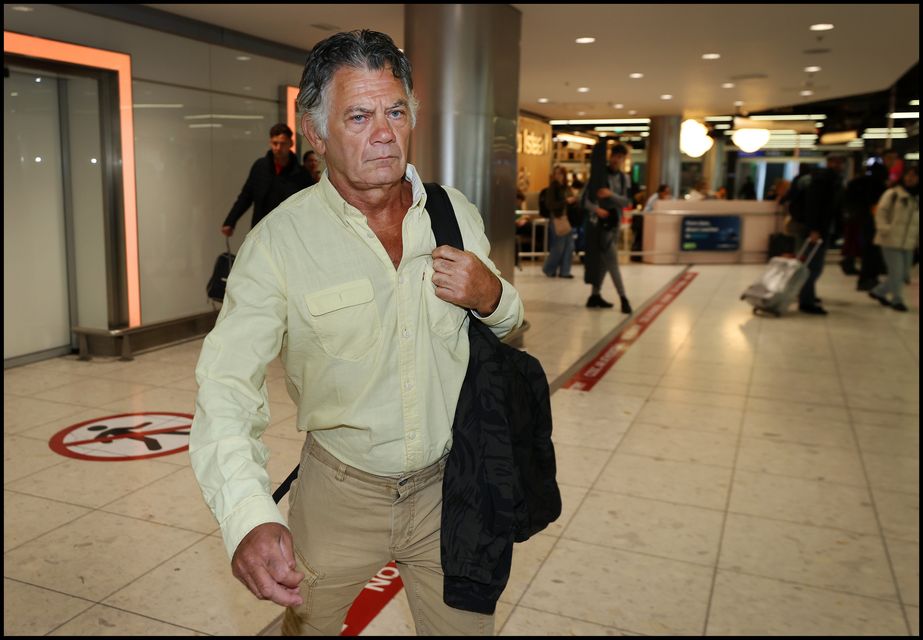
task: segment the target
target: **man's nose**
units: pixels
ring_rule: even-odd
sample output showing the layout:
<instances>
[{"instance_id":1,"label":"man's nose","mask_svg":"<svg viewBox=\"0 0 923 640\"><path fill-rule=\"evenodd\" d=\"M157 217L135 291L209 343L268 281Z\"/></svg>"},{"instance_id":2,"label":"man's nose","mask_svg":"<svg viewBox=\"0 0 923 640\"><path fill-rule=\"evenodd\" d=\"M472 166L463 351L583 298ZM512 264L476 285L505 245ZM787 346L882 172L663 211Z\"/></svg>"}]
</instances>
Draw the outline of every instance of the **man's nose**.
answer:
<instances>
[{"instance_id":1,"label":"man's nose","mask_svg":"<svg viewBox=\"0 0 923 640\"><path fill-rule=\"evenodd\" d=\"M386 143L394 142L395 136L391 121L384 115L378 115L373 120L373 128L371 138L371 142Z\"/></svg>"}]
</instances>

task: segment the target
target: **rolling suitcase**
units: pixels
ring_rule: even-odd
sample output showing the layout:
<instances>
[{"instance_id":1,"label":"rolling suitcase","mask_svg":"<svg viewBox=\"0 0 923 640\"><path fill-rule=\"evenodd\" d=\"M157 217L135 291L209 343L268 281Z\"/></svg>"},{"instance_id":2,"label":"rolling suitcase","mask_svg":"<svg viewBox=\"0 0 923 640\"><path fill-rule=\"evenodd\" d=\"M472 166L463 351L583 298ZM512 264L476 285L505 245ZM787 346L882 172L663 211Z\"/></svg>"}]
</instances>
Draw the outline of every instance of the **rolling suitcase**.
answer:
<instances>
[{"instance_id":1,"label":"rolling suitcase","mask_svg":"<svg viewBox=\"0 0 923 640\"><path fill-rule=\"evenodd\" d=\"M774 257L770 259L767 268L759 280L747 288L740 297L752 305L754 313L765 312L779 317L797 297L808 276L807 262L812 260L821 242L816 243L806 261L802 259L811 241L806 241L795 258Z\"/></svg>"}]
</instances>

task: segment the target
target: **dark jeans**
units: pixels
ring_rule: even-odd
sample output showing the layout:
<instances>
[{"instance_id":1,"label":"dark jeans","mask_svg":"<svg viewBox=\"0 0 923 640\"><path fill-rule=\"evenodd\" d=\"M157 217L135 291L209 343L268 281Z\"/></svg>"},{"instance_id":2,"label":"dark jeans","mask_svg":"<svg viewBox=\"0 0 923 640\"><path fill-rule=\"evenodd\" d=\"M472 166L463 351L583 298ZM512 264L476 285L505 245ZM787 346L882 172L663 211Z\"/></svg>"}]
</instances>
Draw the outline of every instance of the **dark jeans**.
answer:
<instances>
[{"instance_id":1,"label":"dark jeans","mask_svg":"<svg viewBox=\"0 0 923 640\"><path fill-rule=\"evenodd\" d=\"M799 294L799 306L806 307L810 307L815 306L817 297L816 292L816 284L823 271L824 265L825 255L830 239L829 235L822 238L823 241L807 264L809 275ZM805 232L804 235L797 236L798 250L802 247L808 236ZM805 258L809 257L814 247L809 245L806 252Z\"/></svg>"}]
</instances>

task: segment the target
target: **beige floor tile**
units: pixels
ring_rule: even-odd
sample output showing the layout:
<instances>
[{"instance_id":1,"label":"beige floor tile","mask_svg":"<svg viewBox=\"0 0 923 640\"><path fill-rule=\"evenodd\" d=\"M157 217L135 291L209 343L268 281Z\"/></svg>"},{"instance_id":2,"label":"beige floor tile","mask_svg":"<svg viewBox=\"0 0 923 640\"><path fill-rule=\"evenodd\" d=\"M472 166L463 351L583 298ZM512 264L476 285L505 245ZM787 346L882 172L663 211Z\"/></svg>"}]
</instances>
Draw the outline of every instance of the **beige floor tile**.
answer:
<instances>
[{"instance_id":1,"label":"beige floor tile","mask_svg":"<svg viewBox=\"0 0 923 640\"><path fill-rule=\"evenodd\" d=\"M41 473L5 484L6 488L22 493L93 508L100 507L148 485L158 479L173 473L176 469L175 465L152 460L109 462L97 462L60 458L66 461L54 467L55 473Z\"/></svg>"},{"instance_id":2,"label":"beige floor tile","mask_svg":"<svg viewBox=\"0 0 923 640\"><path fill-rule=\"evenodd\" d=\"M734 476L729 510L736 513L758 516L809 525L838 528L865 534L878 534L879 528L867 489L839 484L738 470Z\"/></svg>"},{"instance_id":3,"label":"beige floor tile","mask_svg":"<svg viewBox=\"0 0 923 640\"><path fill-rule=\"evenodd\" d=\"M608 380L606 375L595 386L593 390L610 394L616 397L625 396L633 396L644 399L647 399L655 389L653 385L648 385L629 383L618 380Z\"/></svg>"},{"instance_id":4,"label":"beige floor tile","mask_svg":"<svg viewBox=\"0 0 923 640\"><path fill-rule=\"evenodd\" d=\"M156 386L162 386L180 380L194 380L194 365L176 364L155 360L146 360L139 357L133 366L108 373L99 377L110 379Z\"/></svg>"},{"instance_id":5,"label":"beige floor tile","mask_svg":"<svg viewBox=\"0 0 923 640\"><path fill-rule=\"evenodd\" d=\"M4 573L8 577L97 601L137 579L179 551L202 537L200 534L105 513L93 512L4 554Z\"/></svg>"},{"instance_id":6,"label":"beige floor tile","mask_svg":"<svg viewBox=\"0 0 923 640\"><path fill-rule=\"evenodd\" d=\"M919 509L920 501L919 494L889 491L872 487L872 491L878 515L884 535L889 538L911 542L919 542Z\"/></svg>"},{"instance_id":7,"label":"beige floor tile","mask_svg":"<svg viewBox=\"0 0 923 640\"><path fill-rule=\"evenodd\" d=\"M910 493L919 493L919 458L873 453L863 453L862 456L871 486L875 488L893 491L900 491Z\"/></svg>"},{"instance_id":8,"label":"beige floor tile","mask_svg":"<svg viewBox=\"0 0 923 640\"><path fill-rule=\"evenodd\" d=\"M188 636L205 635L195 631L101 605L96 605L56 629L48 635L57 636L148 636Z\"/></svg>"},{"instance_id":9,"label":"beige floor tile","mask_svg":"<svg viewBox=\"0 0 923 640\"><path fill-rule=\"evenodd\" d=\"M639 422L634 422L619 448L619 453L657 457L670 460L728 467L733 467L737 435L670 427Z\"/></svg>"},{"instance_id":10,"label":"beige floor tile","mask_svg":"<svg viewBox=\"0 0 923 640\"><path fill-rule=\"evenodd\" d=\"M298 430L296 426L297 422L297 415L293 415L281 420L274 419L263 435L292 440L302 445L306 437L306 433Z\"/></svg>"},{"instance_id":11,"label":"beige floor tile","mask_svg":"<svg viewBox=\"0 0 923 640\"><path fill-rule=\"evenodd\" d=\"M604 415L589 417L571 416L562 409L557 409L558 416L553 418L552 439L555 445L585 446L590 443L599 450L613 451L619 444L631 425L632 418L611 418Z\"/></svg>"},{"instance_id":12,"label":"beige floor tile","mask_svg":"<svg viewBox=\"0 0 923 640\"><path fill-rule=\"evenodd\" d=\"M170 474L102 507L103 511L206 534L214 532L218 528L218 524L205 502L200 489L191 468L176 468Z\"/></svg>"},{"instance_id":13,"label":"beige floor tile","mask_svg":"<svg viewBox=\"0 0 923 640\"><path fill-rule=\"evenodd\" d=\"M872 598L851 595L764 578L719 570L717 577L707 629L708 636L764 637L795 636L889 636L906 634L906 628L899 604Z\"/></svg>"},{"instance_id":14,"label":"beige floor tile","mask_svg":"<svg viewBox=\"0 0 923 640\"><path fill-rule=\"evenodd\" d=\"M517 604L539 570L548 557L558 538L540 533L521 543L514 544L511 572L506 586L500 597L501 601L511 604Z\"/></svg>"},{"instance_id":15,"label":"beige floor tile","mask_svg":"<svg viewBox=\"0 0 923 640\"><path fill-rule=\"evenodd\" d=\"M52 451L46 442L29 438L12 435L3 438L3 475L4 485L23 478L44 472L53 467L64 463L67 459Z\"/></svg>"},{"instance_id":16,"label":"beige floor tile","mask_svg":"<svg viewBox=\"0 0 923 640\"><path fill-rule=\"evenodd\" d=\"M562 512L558 519L550 524L542 533L551 536L559 537L568 524L587 493L588 489L584 487L578 487L569 485L559 484L562 502Z\"/></svg>"},{"instance_id":17,"label":"beige floor tile","mask_svg":"<svg viewBox=\"0 0 923 640\"><path fill-rule=\"evenodd\" d=\"M36 394L35 398L54 402L74 404L86 407L100 407L120 400L127 399L154 388L154 385L99 378L87 378L79 382L68 384Z\"/></svg>"},{"instance_id":18,"label":"beige floor tile","mask_svg":"<svg viewBox=\"0 0 923 640\"><path fill-rule=\"evenodd\" d=\"M572 540L711 566L716 562L724 515L721 511L605 492L591 491L561 536Z\"/></svg>"},{"instance_id":19,"label":"beige floor tile","mask_svg":"<svg viewBox=\"0 0 923 640\"><path fill-rule=\"evenodd\" d=\"M605 464L612 454L610 451L555 442L556 469L557 481L562 484L572 485L578 487L591 487Z\"/></svg>"},{"instance_id":20,"label":"beige floor tile","mask_svg":"<svg viewBox=\"0 0 923 640\"><path fill-rule=\"evenodd\" d=\"M846 402L850 408L869 410L893 411L910 414L919 414L919 397L913 397L910 392L898 393L850 391L845 397Z\"/></svg>"},{"instance_id":21,"label":"beige floor tile","mask_svg":"<svg viewBox=\"0 0 923 640\"><path fill-rule=\"evenodd\" d=\"M747 410L743 420L743 435L749 438L759 438L772 441L819 446L835 447L856 450L855 438L848 422L841 423L802 418L795 416L782 416Z\"/></svg>"},{"instance_id":22,"label":"beige floor tile","mask_svg":"<svg viewBox=\"0 0 923 640\"><path fill-rule=\"evenodd\" d=\"M725 509L732 471L728 468L685 462L679 462L652 457L616 453L608 464L593 488L636 496L715 509Z\"/></svg>"},{"instance_id":23,"label":"beige floor tile","mask_svg":"<svg viewBox=\"0 0 923 640\"><path fill-rule=\"evenodd\" d=\"M741 440L740 449L737 461L737 469L788 476L821 481L835 482L860 487L866 487L865 476L862 471L858 452L840 448L822 447L783 442L775 442L760 438L750 438L745 436Z\"/></svg>"},{"instance_id":24,"label":"beige floor tile","mask_svg":"<svg viewBox=\"0 0 923 640\"><path fill-rule=\"evenodd\" d=\"M722 393L713 393L704 391L680 389L668 387L657 387L648 399L652 401L660 401L690 404L699 404L708 406L739 410L743 409L746 403L746 396Z\"/></svg>"},{"instance_id":25,"label":"beige floor tile","mask_svg":"<svg viewBox=\"0 0 923 640\"><path fill-rule=\"evenodd\" d=\"M62 372L30 365L4 370L3 379L4 394L10 394L22 396L28 396L61 386L79 381L83 378L78 372Z\"/></svg>"},{"instance_id":26,"label":"beige floor tile","mask_svg":"<svg viewBox=\"0 0 923 640\"><path fill-rule=\"evenodd\" d=\"M5 636L45 635L70 619L93 606L94 602L74 597L15 580L4 578L3 597L4 614L3 619L3 631Z\"/></svg>"},{"instance_id":27,"label":"beige floor tile","mask_svg":"<svg viewBox=\"0 0 923 640\"><path fill-rule=\"evenodd\" d=\"M571 636L617 636L624 635L620 630L573 618L537 610L522 606L517 606L514 610L498 635L503 636L510 636L533 637L537 635L562 637Z\"/></svg>"},{"instance_id":28,"label":"beige floor tile","mask_svg":"<svg viewBox=\"0 0 923 640\"><path fill-rule=\"evenodd\" d=\"M884 599L896 600L896 591L880 537L851 533L845 531L777 521L732 513L728 515L719 561L719 569L788 581L811 586Z\"/></svg>"},{"instance_id":29,"label":"beige floor tile","mask_svg":"<svg viewBox=\"0 0 923 640\"><path fill-rule=\"evenodd\" d=\"M889 455L904 456L919 459L919 429L912 430L899 428L871 426L858 424L854 426L860 449L864 452Z\"/></svg>"},{"instance_id":30,"label":"beige floor tile","mask_svg":"<svg viewBox=\"0 0 923 640\"><path fill-rule=\"evenodd\" d=\"M4 491L4 519L3 523L4 553L20 545L28 542L62 525L72 521L89 512L86 508L7 491Z\"/></svg>"},{"instance_id":31,"label":"beige floor tile","mask_svg":"<svg viewBox=\"0 0 923 640\"><path fill-rule=\"evenodd\" d=\"M230 562L220 539L208 536L140 577L104 600L103 604L211 635L254 635L274 621L281 611L279 606L269 601L258 601L231 573Z\"/></svg>"},{"instance_id":32,"label":"beige floor tile","mask_svg":"<svg viewBox=\"0 0 923 640\"><path fill-rule=\"evenodd\" d=\"M827 404L816 404L792 401L780 402L776 399L749 397L746 410L772 414L779 416L788 416L810 420L815 419L827 422L846 423L849 419L849 412L844 405L834 406Z\"/></svg>"},{"instance_id":33,"label":"beige floor tile","mask_svg":"<svg viewBox=\"0 0 923 640\"><path fill-rule=\"evenodd\" d=\"M919 611L919 606L913 606L905 605L906 614L910 628L910 634L914 636L920 636Z\"/></svg>"},{"instance_id":34,"label":"beige floor tile","mask_svg":"<svg viewBox=\"0 0 923 640\"><path fill-rule=\"evenodd\" d=\"M713 569L677 561L664 559L562 539L557 544L519 603L528 608L571 617L636 633L659 635L699 635L703 630Z\"/></svg>"},{"instance_id":35,"label":"beige floor tile","mask_svg":"<svg viewBox=\"0 0 923 640\"><path fill-rule=\"evenodd\" d=\"M4 394L3 410L4 418L3 431L5 435L16 434L22 431L57 420L65 420L67 416L71 416L86 410L86 407L76 404L64 403L38 399L33 397L26 397ZM62 428L70 423L65 422Z\"/></svg>"},{"instance_id":36,"label":"beige floor tile","mask_svg":"<svg viewBox=\"0 0 923 640\"><path fill-rule=\"evenodd\" d=\"M690 391L701 391L711 393L718 393L736 395L744 395L748 393L749 385L745 382L731 381L725 380L694 377L684 377L664 375L659 382L659 386L674 388Z\"/></svg>"},{"instance_id":37,"label":"beige floor tile","mask_svg":"<svg viewBox=\"0 0 923 640\"><path fill-rule=\"evenodd\" d=\"M60 418L54 419L46 423L20 431L16 435L43 441L47 443L54 436L68 427L75 425L104 416L107 412L94 408L93 409L83 408L72 414Z\"/></svg>"},{"instance_id":38,"label":"beige floor tile","mask_svg":"<svg viewBox=\"0 0 923 640\"><path fill-rule=\"evenodd\" d=\"M909 605L919 606L919 544L890 539L886 542L891 562L895 572L902 602Z\"/></svg>"},{"instance_id":39,"label":"beige floor tile","mask_svg":"<svg viewBox=\"0 0 923 640\"><path fill-rule=\"evenodd\" d=\"M618 382L647 386L656 386L661 376L662 375L651 373L643 373L632 371L624 370L618 367L616 363L605 375L599 383L600 385Z\"/></svg>"},{"instance_id":40,"label":"beige floor tile","mask_svg":"<svg viewBox=\"0 0 923 640\"><path fill-rule=\"evenodd\" d=\"M743 410L716 406L709 406L702 404L650 399L644 406L636 418L638 422L648 424L729 434L735 434L739 431Z\"/></svg>"},{"instance_id":41,"label":"beige floor tile","mask_svg":"<svg viewBox=\"0 0 923 640\"><path fill-rule=\"evenodd\" d=\"M908 414L885 411L874 411L851 407L849 411L855 424L860 424L866 426L872 426L906 428L912 430L919 430L920 418L918 414Z\"/></svg>"},{"instance_id":42,"label":"beige floor tile","mask_svg":"<svg viewBox=\"0 0 923 640\"><path fill-rule=\"evenodd\" d=\"M194 415L195 409L195 400L196 392L164 387L155 387L142 390L134 393L129 397L119 399L102 405L102 408L115 414L126 413L155 412L159 411L181 413Z\"/></svg>"}]
</instances>

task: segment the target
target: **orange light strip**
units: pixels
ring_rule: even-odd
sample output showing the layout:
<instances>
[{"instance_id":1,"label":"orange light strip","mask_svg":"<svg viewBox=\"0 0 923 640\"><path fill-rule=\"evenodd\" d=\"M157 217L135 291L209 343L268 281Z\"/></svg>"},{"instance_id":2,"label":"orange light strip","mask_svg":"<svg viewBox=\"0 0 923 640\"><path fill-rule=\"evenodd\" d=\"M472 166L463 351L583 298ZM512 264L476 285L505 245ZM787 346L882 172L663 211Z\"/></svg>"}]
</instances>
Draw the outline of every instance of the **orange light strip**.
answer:
<instances>
[{"instance_id":1,"label":"orange light strip","mask_svg":"<svg viewBox=\"0 0 923 640\"><path fill-rule=\"evenodd\" d=\"M36 58L116 71L118 78L122 157L123 200L129 327L141 326L141 318L139 260L133 120L131 61L130 55L98 49L4 31L4 52Z\"/></svg>"},{"instance_id":2,"label":"orange light strip","mask_svg":"<svg viewBox=\"0 0 923 640\"><path fill-rule=\"evenodd\" d=\"M286 113L287 123L289 127L293 132L293 138L297 140L298 131L296 128L296 102L299 91L298 87L287 85L286 88Z\"/></svg>"}]
</instances>

